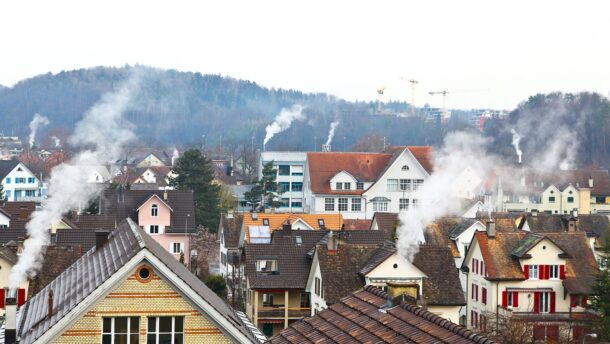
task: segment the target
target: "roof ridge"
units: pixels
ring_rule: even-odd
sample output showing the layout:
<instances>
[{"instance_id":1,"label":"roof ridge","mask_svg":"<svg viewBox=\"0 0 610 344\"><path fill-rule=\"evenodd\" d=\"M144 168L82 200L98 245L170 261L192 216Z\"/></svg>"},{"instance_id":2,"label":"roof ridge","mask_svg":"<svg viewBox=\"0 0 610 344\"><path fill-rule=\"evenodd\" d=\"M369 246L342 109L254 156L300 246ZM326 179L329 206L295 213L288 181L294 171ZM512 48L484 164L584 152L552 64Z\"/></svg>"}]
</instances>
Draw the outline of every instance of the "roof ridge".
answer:
<instances>
[{"instance_id":1,"label":"roof ridge","mask_svg":"<svg viewBox=\"0 0 610 344\"><path fill-rule=\"evenodd\" d=\"M142 248L146 247L146 244L144 239L138 230L137 226L134 221L130 218L129 217L126 219L130 229L136 238L140 247Z\"/></svg>"}]
</instances>

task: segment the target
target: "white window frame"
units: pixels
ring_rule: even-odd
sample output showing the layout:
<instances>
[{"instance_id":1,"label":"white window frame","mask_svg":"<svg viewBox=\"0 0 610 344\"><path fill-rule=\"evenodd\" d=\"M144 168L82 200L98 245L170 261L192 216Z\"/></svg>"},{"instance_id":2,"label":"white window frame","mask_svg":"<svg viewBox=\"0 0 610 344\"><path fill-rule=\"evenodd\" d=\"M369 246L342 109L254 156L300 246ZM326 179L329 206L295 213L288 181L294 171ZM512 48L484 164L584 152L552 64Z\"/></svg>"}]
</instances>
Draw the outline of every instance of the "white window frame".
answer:
<instances>
[{"instance_id":1,"label":"white window frame","mask_svg":"<svg viewBox=\"0 0 610 344\"><path fill-rule=\"evenodd\" d=\"M552 280L559 280L560 278L560 266L558 265L550 265L549 272L549 279Z\"/></svg>"},{"instance_id":2,"label":"white window frame","mask_svg":"<svg viewBox=\"0 0 610 344\"><path fill-rule=\"evenodd\" d=\"M364 183L362 182L357 182L356 185L356 190L364 190Z\"/></svg>"},{"instance_id":3,"label":"white window frame","mask_svg":"<svg viewBox=\"0 0 610 344\"><path fill-rule=\"evenodd\" d=\"M399 179L387 179L387 190L388 192L399 191Z\"/></svg>"},{"instance_id":4,"label":"white window frame","mask_svg":"<svg viewBox=\"0 0 610 344\"><path fill-rule=\"evenodd\" d=\"M335 189L338 190L343 190L343 183L341 182L336 182L335 185Z\"/></svg>"},{"instance_id":5,"label":"white window frame","mask_svg":"<svg viewBox=\"0 0 610 344\"><path fill-rule=\"evenodd\" d=\"M182 344L186 343L185 332L185 316L153 316L147 318L146 343L148 343L148 335L155 335L155 343L159 343L159 335L164 334L171 334L171 344L177 344L175 341L175 334L182 334ZM171 333L164 332L160 332L160 325L159 327L160 318L172 318L172 326ZM150 326L148 326L148 322L150 318L155 318L155 324L156 324L155 328L156 332L150 332ZM182 322L182 332L176 332L176 318L181 318Z\"/></svg>"},{"instance_id":6,"label":"white window frame","mask_svg":"<svg viewBox=\"0 0 610 344\"><path fill-rule=\"evenodd\" d=\"M355 212L359 212L362 211L362 200L359 198L352 198L351 211Z\"/></svg>"},{"instance_id":7,"label":"white window frame","mask_svg":"<svg viewBox=\"0 0 610 344\"><path fill-rule=\"evenodd\" d=\"M127 344L140 344L140 333L141 325L139 316L126 316L124 317L102 317L102 343L103 341L104 335L110 335L111 339L111 344L115 344L115 335L120 334L124 333L115 333L115 319L120 318L127 318L127 333L124 334L127 336ZM131 328L131 318L138 318L138 330L132 334ZM104 319L111 319L111 327L110 332L104 332L104 324L103 326ZM131 335L133 334L138 336L138 340L134 343L131 342Z\"/></svg>"},{"instance_id":8,"label":"white window frame","mask_svg":"<svg viewBox=\"0 0 610 344\"><path fill-rule=\"evenodd\" d=\"M325 198L325 205L324 210L327 211L335 211L335 198ZM332 205L331 207L331 202L328 201L332 201Z\"/></svg>"},{"instance_id":9,"label":"white window frame","mask_svg":"<svg viewBox=\"0 0 610 344\"><path fill-rule=\"evenodd\" d=\"M373 202L373 211L376 212L387 212L388 210L388 202L386 201L375 201L377 202Z\"/></svg>"},{"instance_id":10,"label":"white window frame","mask_svg":"<svg viewBox=\"0 0 610 344\"><path fill-rule=\"evenodd\" d=\"M411 179L400 179L399 182L399 187L400 191L411 191Z\"/></svg>"},{"instance_id":11,"label":"white window frame","mask_svg":"<svg viewBox=\"0 0 610 344\"><path fill-rule=\"evenodd\" d=\"M539 313L550 313L551 296L551 292L540 292L539 307Z\"/></svg>"},{"instance_id":12,"label":"white window frame","mask_svg":"<svg viewBox=\"0 0 610 344\"><path fill-rule=\"evenodd\" d=\"M351 190L351 183L349 182L344 182L343 186L344 190Z\"/></svg>"},{"instance_id":13,"label":"white window frame","mask_svg":"<svg viewBox=\"0 0 610 344\"><path fill-rule=\"evenodd\" d=\"M338 208L337 206L338 211L348 211L349 207L349 202L348 198L338 198Z\"/></svg>"},{"instance_id":14,"label":"white window frame","mask_svg":"<svg viewBox=\"0 0 610 344\"><path fill-rule=\"evenodd\" d=\"M179 254L183 252L184 252L184 243L182 242L171 242L170 245L170 252L173 254ZM175 245L178 244L179 244L180 251L179 252L175 252Z\"/></svg>"},{"instance_id":15,"label":"white window frame","mask_svg":"<svg viewBox=\"0 0 610 344\"><path fill-rule=\"evenodd\" d=\"M408 211L409 207L409 199L407 198L402 198L400 199L399 200L399 211L406 210L404 211Z\"/></svg>"},{"instance_id":16,"label":"white window frame","mask_svg":"<svg viewBox=\"0 0 610 344\"><path fill-rule=\"evenodd\" d=\"M160 226L158 225L149 225L149 234L154 235L160 234ZM156 232L153 232L153 227L157 228L156 229Z\"/></svg>"},{"instance_id":17,"label":"white window frame","mask_svg":"<svg viewBox=\"0 0 610 344\"><path fill-rule=\"evenodd\" d=\"M423 186L424 180L422 179L416 179L412 180L412 191L416 191L420 190Z\"/></svg>"},{"instance_id":18,"label":"white window frame","mask_svg":"<svg viewBox=\"0 0 610 344\"><path fill-rule=\"evenodd\" d=\"M538 280L540 275L539 274L539 265L529 265L529 279L536 280ZM534 273L535 270L535 275Z\"/></svg>"},{"instance_id":19,"label":"white window frame","mask_svg":"<svg viewBox=\"0 0 610 344\"><path fill-rule=\"evenodd\" d=\"M158 205L156 204L152 204L151 209L151 216L154 217L158 217Z\"/></svg>"}]
</instances>

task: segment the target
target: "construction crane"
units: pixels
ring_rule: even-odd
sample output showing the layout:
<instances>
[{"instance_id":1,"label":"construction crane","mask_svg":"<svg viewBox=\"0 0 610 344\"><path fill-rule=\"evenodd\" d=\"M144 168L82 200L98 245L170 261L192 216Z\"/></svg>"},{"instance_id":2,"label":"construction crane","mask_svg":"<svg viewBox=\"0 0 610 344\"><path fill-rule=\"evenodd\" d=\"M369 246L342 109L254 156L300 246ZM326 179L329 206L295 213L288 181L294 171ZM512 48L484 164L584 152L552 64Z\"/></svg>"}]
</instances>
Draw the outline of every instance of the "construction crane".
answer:
<instances>
[{"instance_id":1,"label":"construction crane","mask_svg":"<svg viewBox=\"0 0 610 344\"><path fill-rule=\"evenodd\" d=\"M449 95L449 91L445 90L441 91L432 91L428 92L429 94L433 96L436 95L442 95L442 106L443 120L447 120L449 116L447 107L446 106L446 97L448 93Z\"/></svg>"},{"instance_id":2,"label":"construction crane","mask_svg":"<svg viewBox=\"0 0 610 344\"><path fill-rule=\"evenodd\" d=\"M380 113L382 112L382 100L386 86L383 86L377 89L378 97L378 105L377 112Z\"/></svg>"},{"instance_id":3,"label":"construction crane","mask_svg":"<svg viewBox=\"0 0 610 344\"><path fill-rule=\"evenodd\" d=\"M402 77L399 79L408 81L411 85L411 114L414 116L416 114L415 97L415 88L419 81L406 77Z\"/></svg>"}]
</instances>

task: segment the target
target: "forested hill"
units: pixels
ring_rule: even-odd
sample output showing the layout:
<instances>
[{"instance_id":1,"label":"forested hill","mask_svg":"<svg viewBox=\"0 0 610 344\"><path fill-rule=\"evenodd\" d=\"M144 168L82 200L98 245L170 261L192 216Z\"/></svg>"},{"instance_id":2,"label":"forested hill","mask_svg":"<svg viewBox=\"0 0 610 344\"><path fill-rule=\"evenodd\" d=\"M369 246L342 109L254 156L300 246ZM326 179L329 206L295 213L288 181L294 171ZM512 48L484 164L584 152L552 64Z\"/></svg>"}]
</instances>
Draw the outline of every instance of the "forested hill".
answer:
<instances>
[{"instance_id":1,"label":"forested hill","mask_svg":"<svg viewBox=\"0 0 610 344\"><path fill-rule=\"evenodd\" d=\"M326 139L330 123L337 119L341 120L333 144L338 149L349 148L363 136L374 133L385 136L388 142L399 144L414 144L433 143L434 136L422 130L422 122L369 116L375 110L375 104L347 102L326 94L312 94L291 90L264 88L253 82L213 75L146 68L147 75L142 82L137 108L127 113L127 118L136 125L139 139L143 144L201 144L203 140L210 146L240 142L252 142L260 148L265 134L265 127L270 124L282 108L300 104L305 107L306 120L294 123L291 129L277 135L268 144L268 149L314 149L314 141L319 149ZM132 67L116 68L99 67L37 76L20 82L13 87L0 89L0 131L24 137L29 133L28 124L35 113L49 117L50 124L42 130L41 138L55 132L70 132L86 110L99 100L101 95L114 89L129 75ZM407 104L395 104L405 108Z\"/></svg>"}]
</instances>

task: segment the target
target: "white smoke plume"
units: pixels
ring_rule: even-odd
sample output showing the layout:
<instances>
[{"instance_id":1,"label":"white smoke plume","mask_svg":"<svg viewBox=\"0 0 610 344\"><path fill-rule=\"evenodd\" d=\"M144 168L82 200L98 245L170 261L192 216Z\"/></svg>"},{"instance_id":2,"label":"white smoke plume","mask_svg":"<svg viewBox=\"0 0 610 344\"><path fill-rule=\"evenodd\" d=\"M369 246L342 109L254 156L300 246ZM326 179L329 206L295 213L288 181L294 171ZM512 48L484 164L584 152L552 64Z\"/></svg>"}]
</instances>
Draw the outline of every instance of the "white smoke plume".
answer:
<instances>
[{"instance_id":1,"label":"white smoke plume","mask_svg":"<svg viewBox=\"0 0 610 344\"><path fill-rule=\"evenodd\" d=\"M434 171L424 183L422 187L411 196L411 203L408 210L399 214L400 225L397 230L397 248L399 253L411 261L419 249L419 244L425 242L425 228L439 218L456 214L460 211L462 206L461 199L470 198L481 191L477 189L496 165L495 158L486 154L487 141L480 136L472 133L456 132L446 136L443 146L435 156ZM417 204L414 204L413 200L417 200Z\"/></svg>"},{"instance_id":2,"label":"white smoke plume","mask_svg":"<svg viewBox=\"0 0 610 344\"><path fill-rule=\"evenodd\" d=\"M61 140L56 136L52 136L51 139L52 139L54 143L54 147L57 148L61 147Z\"/></svg>"},{"instance_id":3,"label":"white smoke plume","mask_svg":"<svg viewBox=\"0 0 610 344\"><path fill-rule=\"evenodd\" d=\"M175 164L175 163L179 157L179 152L176 146L173 151L172 157L171 159L171 163L173 167Z\"/></svg>"},{"instance_id":4,"label":"white smoke plume","mask_svg":"<svg viewBox=\"0 0 610 344\"><path fill-rule=\"evenodd\" d=\"M333 139L335 132L336 129L340 122L341 121L337 120L331 123L330 128L328 135L327 142L326 140L326 145L330 145Z\"/></svg>"},{"instance_id":5,"label":"white smoke plume","mask_svg":"<svg viewBox=\"0 0 610 344\"><path fill-rule=\"evenodd\" d=\"M49 228L60 220L63 214L73 209L84 206L92 199L98 195L101 189L98 183L87 183L87 179L96 166L107 164L115 161L121 157L121 153L126 143L135 138L131 125L122 118L123 113L128 109L131 99L138 90L141 71L135 68L131 76L113 92L103 95L100 101L93 106L76 125L74 134L68 142L72 145L84 149L67 163L60 164L52 170L49 181L48 198L43 201L42 208L34 212L31 219L26 226L29 237L24 243L23 251L18 262L12 269L10 275L10 287L13 291L28 277L34 276L41 267L42 261L43 247L49 244L50 240Z\"/></svg>"},{"instance_id":6,"label":"white smoke plume","mask_svg":"<svg viewBox=\"0 0 610 344\"><path fill-rule=\"evenodd\" d=\"M521 136L517 133L515 129L511 129L512 139L512 144L515 149L518 159L518 163L521 164L522 162L522 155L523 153L519 146L520 144Z\"/></svg>"},{"instance_id":7,"label":"white smoke plume","mask_svg":"<svg viewBox=\"0 0 610 344\"><path fill-rule=\"evenodd\" d=\"M48 118L37 113L38 114L35 114L32 120L29 124L30 131L29 138L28 143L29 141L29 147L32 148L35 142L36 135L38 130L41 126L45 126L50 124L50 122Z\"/></svg>"},{"instance_id":8,"label":"white smoke plume","mask_svg":"<svg viewBox=\"0 0 610 344\"><path fill-rule=\"evenodd\" d=\"M289 109L283 108L280 112L276 117L273 123L269 124L266 128L266 134L264 140L263 147L267 146L266 145L273 136L288 129L291 125L294 120L305 120L305 116L303 113L303 108L300 104L295 104Z\"/></svg>"}]
</instances>

